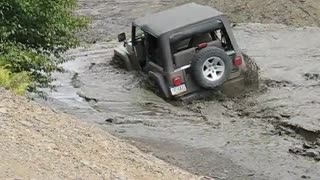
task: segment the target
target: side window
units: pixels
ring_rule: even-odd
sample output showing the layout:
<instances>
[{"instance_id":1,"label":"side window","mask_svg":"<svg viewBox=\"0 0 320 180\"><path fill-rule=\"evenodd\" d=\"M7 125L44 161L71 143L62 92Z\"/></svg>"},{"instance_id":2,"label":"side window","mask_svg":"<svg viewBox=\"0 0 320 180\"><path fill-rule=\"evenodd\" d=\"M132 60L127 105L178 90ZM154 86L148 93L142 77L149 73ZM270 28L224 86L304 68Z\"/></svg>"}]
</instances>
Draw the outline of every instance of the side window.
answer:
<instances>
[{"instance_id":1,"label":"side window","mask_svg":"<svg viewBox=\"0 0 320 180\"><path fill-rule=\"evenodd\" d=\"M191 38L186 38L188 39L185 39L173 44L172 45L173 52L177 52L187 49L189 45Z\"/></svg>"},{"instance_id":2,"label":"side window","mask_svg":"<svg viewBox=\"0 0 320 180\"><path fill-rule=\"evenodd\" d=\"M218 29L212 32L211 31L211 35L213 39L213 41L220 41L222 45L222 47L226 50L233 50L233 48L228 35L225 29L223 28L219 29Z\"/></svg>"},{"instance_id":3,"label":"side window","mask_svg":"<svg viewBox=\"0 0 320 180\"><path fill-rule=\"evenodd\" d=\"M159 52L159 48L158 39L152 35L147 33L145 33L145 40L147 55L147 59L152 62L160 66L162 66L162 62L160 60Z\"/></svg>"}]
</instances>

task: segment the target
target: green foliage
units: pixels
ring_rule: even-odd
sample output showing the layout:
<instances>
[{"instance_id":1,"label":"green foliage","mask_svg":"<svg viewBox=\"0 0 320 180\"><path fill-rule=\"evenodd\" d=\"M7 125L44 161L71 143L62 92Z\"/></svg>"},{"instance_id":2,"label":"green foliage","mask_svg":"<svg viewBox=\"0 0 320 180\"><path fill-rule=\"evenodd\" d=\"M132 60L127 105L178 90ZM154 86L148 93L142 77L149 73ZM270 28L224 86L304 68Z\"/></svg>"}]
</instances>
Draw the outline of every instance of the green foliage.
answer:
<instances>
[{"instance_id":1,"label":"green foliage","mask_svg":"<svg viewBox=\"0 0 320 180\"><path fill-rule=\"evenodd\" d=\"M0 67L0 86L13 90L15 92L20 95L24 94L27 89L30 85L31 83L31 79L28 73L27 72L13 73L9 70L4 68L5 67Z\"/></svg>"},{"instance_id":2,"label":"green foliage","mask_svg":"<svg viewBox=\"0 0 320 180\"><path fill-rule=\"evenodd\" d=\"M45 86L49 85L51 81L50 77L51 73L61 69L58 67L64 60L61 55L67 50L76 46L79 44L76 34L82 29L86 27L87 23L86 19L82 17L74 16L73 11L76 6L76 0L1 0L0 5L0 66L4 66L13 73L27 72L34 83L32 83L33 87Z\"/></svg>"}]
</instances>

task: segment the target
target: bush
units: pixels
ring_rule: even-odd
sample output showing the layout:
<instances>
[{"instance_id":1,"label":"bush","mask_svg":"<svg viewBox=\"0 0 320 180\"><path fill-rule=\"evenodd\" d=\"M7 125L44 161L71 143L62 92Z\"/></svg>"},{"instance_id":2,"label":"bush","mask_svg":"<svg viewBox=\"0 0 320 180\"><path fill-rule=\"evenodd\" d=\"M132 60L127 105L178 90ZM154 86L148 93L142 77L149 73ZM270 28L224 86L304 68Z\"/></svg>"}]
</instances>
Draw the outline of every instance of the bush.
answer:
<instances>
[{"instance_id":1,"label":"bush","mask_svg":"<svg viewBox=\"0 0 320 180\"><path fill-rule=\"evenodd\" d=\"M5 69L4 67L0 67L0 86L13 90L15 92L20 95L24 94L31 82L31 79L27 72L13 73L9 70Z\"/></svg>"},{"instance_id":2,"label":"bush","mask_svg":"<svg viewBox=\"0 0 320 180\"><path fill-rule=\"evenodd\" d=\"M35 87L39 87L48 86L52 80L50 77L52 72L61 70L58 65L65 62L61 55L67 50L76 46L79 44L76 34L86 26L87 22L85 18L74 16L73 11L76 6L76 0L2 0L0 3L0 67L7 67L0 69L5 73L8 71L12 72L11 79L15 74L19 75L26 74L31 78L32 82L28 86L30 90L35 90ZM6 83L0 81L1 85Z\"/></svg>"}]
</instances>

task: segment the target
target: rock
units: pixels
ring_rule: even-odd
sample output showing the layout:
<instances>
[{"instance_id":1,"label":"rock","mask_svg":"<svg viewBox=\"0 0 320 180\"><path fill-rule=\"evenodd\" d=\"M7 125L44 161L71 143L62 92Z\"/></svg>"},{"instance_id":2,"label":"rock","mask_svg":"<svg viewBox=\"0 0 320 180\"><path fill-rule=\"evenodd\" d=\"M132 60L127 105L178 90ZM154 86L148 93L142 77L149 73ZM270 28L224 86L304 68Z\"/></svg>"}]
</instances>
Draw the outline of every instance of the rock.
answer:
<instances>
[{"instance_id":1,"label":"rock","mask_svg":"<svg viewBox=\"0 0 320 180\"><path fill-rule=\"evenodd\" d=\"M302 149L301 149L297 147L293 147L295 148L290 148L289 151L289 153L296 154L301 154L302 153Z\"/></svg>"},{"instance_id":2,"label":"rock","mask_svg":"<svg viewBox=\"0 0 320 180\"><path fill-rule=\"evenodd\" d=\"M305 80L319 80L320 79L320 75L315 73L305 73L304 76Z\"/></svg>"},{"instance_id":3,"label":"rock","mask_svg":"<svg viewBox=\"0 0 320 180\"><path fill-rule=\"evenodd\" d=\"M198 179L200 180L215 180L212 178L207 176L203 176Z\"/></svg>"},{"instance_id":4,"label":"rock","mask_svg":"<svg viewBox=\"0 0 320 180\"><path fill-rule=\"evenodd\" d=\"M115 119L113 118L109 118L105 120L105 122L112 123L116 122L115 121Z\"/></svg>"},{"instance_id":5,"label":"rock","mask_svg":"<svg viewBox=\"0 0 320 180\"><path fill-rule=\"evenodd\" d=\"M315 151L317 150L310 149L306 151L307 152L302 153L302 155L315 158L315 157L319 156L319 152Z\"/></svg>"},{"instance_id":6,"label":"rock","mask_svg":"<svg viewBox=\"0 0 320 180\"><path fill-rule=\"evenodd\" d=\"M288 127L280 126L279 125L279 130L283 131L284 133L284 134L288 135L292 134L296 134L294 130Z\"/></svg>"},{"instance_id":7,"label":"rock","mask_svg":"<svg viewBox=\"0 0 320 180\"><path fill-rule=\"evenodd\" d=\"M306 142L303 144L303 148L308 149L310 149L314 147L310 144Z\"/></svg>"},{"instance_id":8,"label":"rock","mask_svg":"<svg viewBox=\"0 0 320 180\"><path fill-rule=\"evenodd\" d=\"M125 133L127 131L123 129L119 129L121 130L117 130L116 132L121 133Z\"/></svg>"},{"instance_id":9,"label":"rock","mask_svg":"<svg viewBox=\"0 0 320 180\"><path fill-rule=\"evenodd\" d=\"M289 118L287 119L291 118L292 114L286 113L281 113L280 116L284 118Z\"/></svg>"},{"instance_id":10,"label":"rock","mask_svg":"<svg viewBox=\"0 0 320 180\"><path fill-rule=\"evenodd\" d=\"M301 178L306 179L310 179L311 177L310 176L302 175Z\"/></svg>"}]
</instances>

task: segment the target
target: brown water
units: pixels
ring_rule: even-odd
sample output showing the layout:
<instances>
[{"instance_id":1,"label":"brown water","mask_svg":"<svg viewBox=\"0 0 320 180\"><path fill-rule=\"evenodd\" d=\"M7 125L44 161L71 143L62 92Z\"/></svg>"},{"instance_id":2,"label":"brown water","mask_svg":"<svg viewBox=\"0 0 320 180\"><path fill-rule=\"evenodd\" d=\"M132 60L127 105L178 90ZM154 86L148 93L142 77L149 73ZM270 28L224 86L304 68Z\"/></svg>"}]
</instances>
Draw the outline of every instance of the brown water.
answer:
<instances>
[{"instance_id":1,"label":"brown water","mask_svg":"<svg viewBox=\"0 0 320 180\"><path fill-rule=\"evenodd\" d=\"M320 179L320 166L317 157L299 156L308 154L304 151L319 153L320 115L320 88L318 71L320 67L320 28L294 28L273 24L266 25L258 24L240 24L235 29L235 34L241 48L256 60L261 69L262 85L261 90L255 93L246 94L238 98L214 97L206 101L198 101L186 106L175 106L166 102L144 87L143 82L138 73L131 73L115 68L109 64L113 53L112 48L117 44L112 41L106 42L98 41L97 43L69 51L66 56L75 59L63 65L68 71L63 74L56 74L57 92L49 92L49 100L44 103L94 123L115 135L128 140L145 151L149 152L162 159L197 174L206 175L220 179L299 179L303 177L314 179ZM164 7L175 5L167 1L109 1L104 7L101 1L83 1L79 1L83 8L80 13L91 14L95 19L91 28L95 30L89 32L88 41L94 41L104 39L113 39L118 31L129 31L127 26L132 19L139 14L155 11ZM308 149L301 146L307 142L312 147Z\"/></svg>"}]
</instances>

